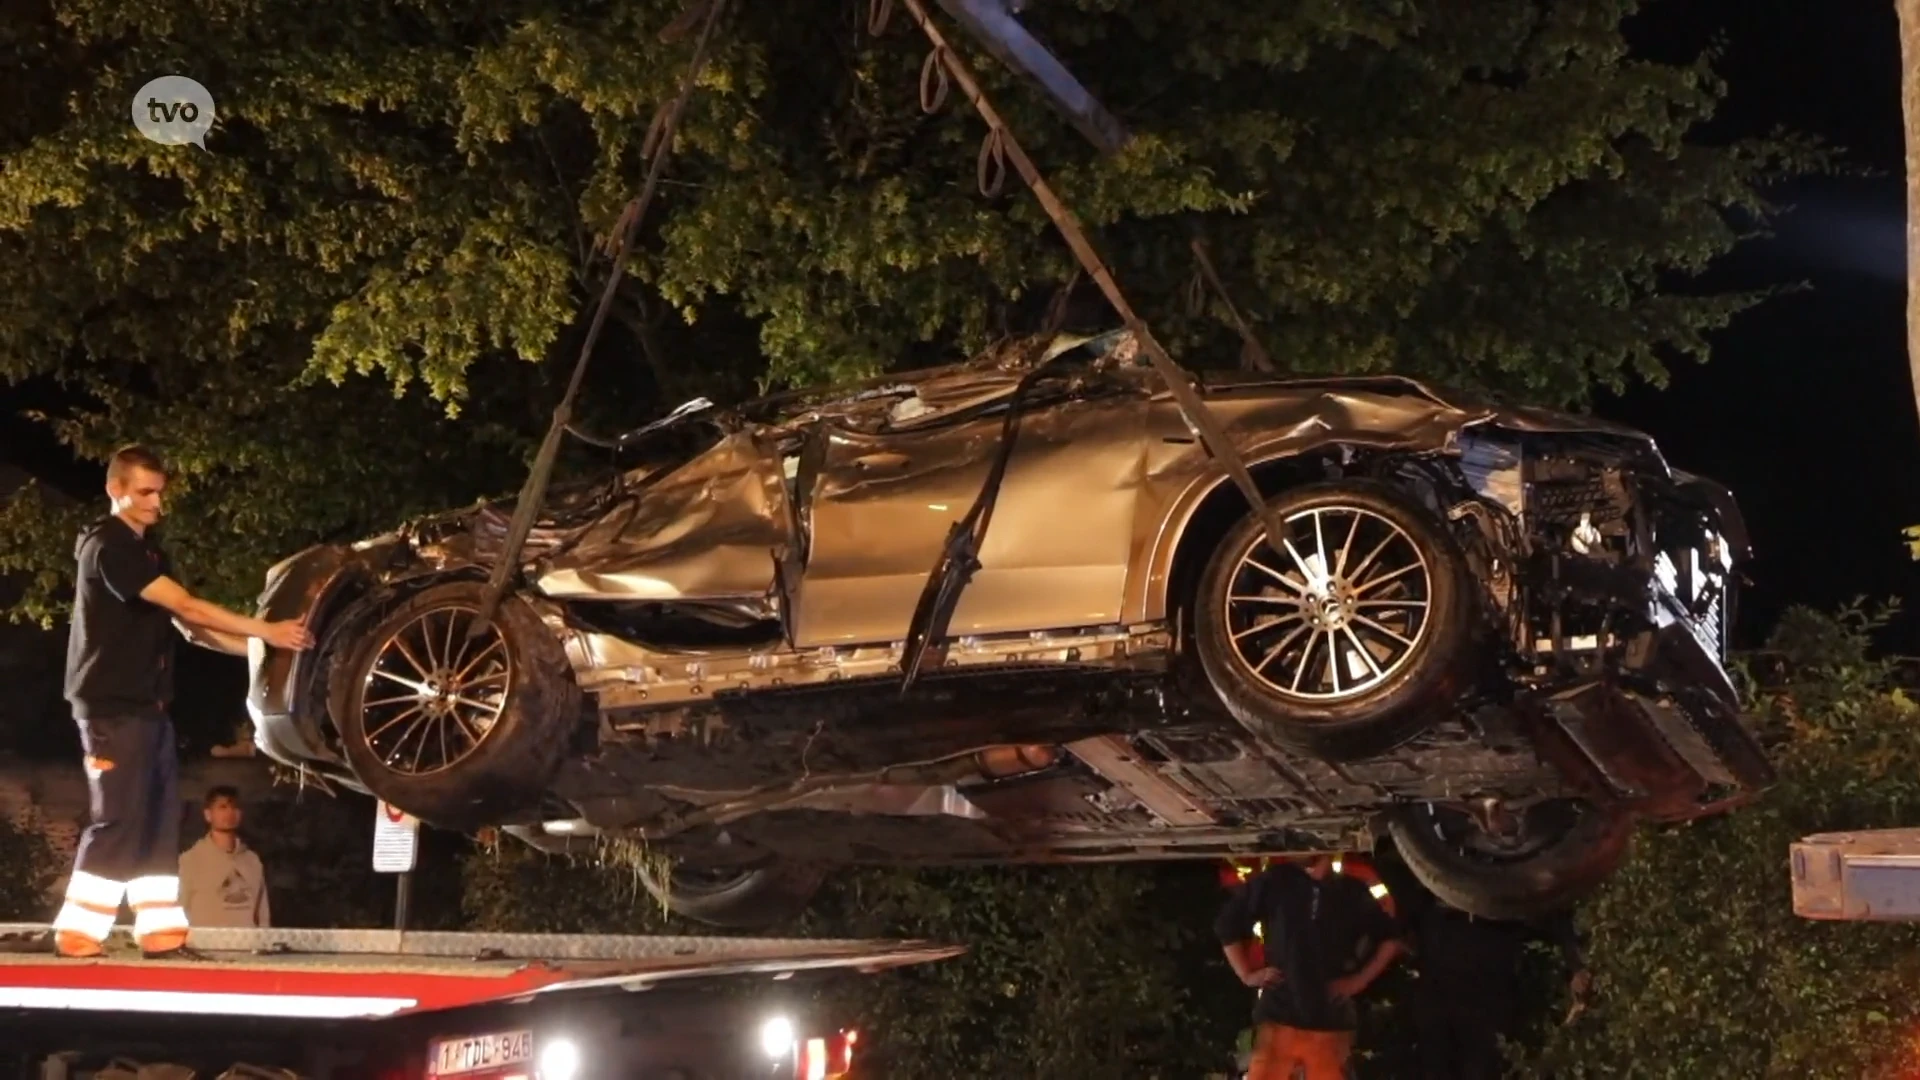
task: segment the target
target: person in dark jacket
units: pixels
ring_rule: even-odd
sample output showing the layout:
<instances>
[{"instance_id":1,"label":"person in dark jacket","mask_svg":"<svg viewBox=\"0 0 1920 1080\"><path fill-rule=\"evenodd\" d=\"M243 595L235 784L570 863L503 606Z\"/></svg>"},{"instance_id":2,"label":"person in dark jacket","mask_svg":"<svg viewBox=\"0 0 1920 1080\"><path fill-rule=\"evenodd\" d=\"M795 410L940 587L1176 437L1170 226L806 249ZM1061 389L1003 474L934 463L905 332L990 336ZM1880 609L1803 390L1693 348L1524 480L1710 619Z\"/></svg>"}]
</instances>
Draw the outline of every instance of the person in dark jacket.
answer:
<instances>
[{"instance_id":1,"label":"person in dark jacket","mask_svg":"<svg viewBox=\"0 0 1920 1080\"><path fill-rule=\"evenodd\" d=\"M1412 914L1415 979L1413 1006L1422 1080L1495 1080L1505 1071L1499 1040L1517 1038L1522 1017L1521 963L1528 943L1538 941L1557 946L1571 971L1576 1010L1580 1005L1590 981L1570 909L1530 923L1480 919L1434 900Z\"/></svg>"},{"instance_id":2,"label":"person in dark jacket","mask_svg":"<svg viewBox=\"0 0 1920 1080\"><path fill-rule=\"evenodd\" d=\"M1316 856L1304 865L1284 862L1263 872L1232 893L1217 918L1214 929L1229 963L1242 982L1256 990L1254 1049L1246 1080L1345 1080L1358 1018L1355 1000L1404 950L1399 926L1373 898L1366 883L1333 871L1336 855ZM1256 966L1250 956L1257 931L1264 944L1267 966Z\"/></svg>"},{"instance_id":3,"label":"person in dark jacket","mask_svg":"<svg viewBox=\"0 0 1920 1080\"><path fill-rule=\"evenodd\" d=\"M262 622L193 596L172 578L172 566L157 537L167 473L159 458L142 447L126 447L111 457L106 486L112 513L88 525L76 541L76 588L67 654L65 692L80 732L91 797L91 823L81 837L62 907L54 924L54 949L65 957L99 956L123 899L134 909L134 932L146 956L182 956L190 927L177 897L180 809L177 792L177 748L168 709L173 691L174 630L205 647L245 656L249 636L281 649L305 649L313 640L301 621Z\"/></svg>"}]
</instances>

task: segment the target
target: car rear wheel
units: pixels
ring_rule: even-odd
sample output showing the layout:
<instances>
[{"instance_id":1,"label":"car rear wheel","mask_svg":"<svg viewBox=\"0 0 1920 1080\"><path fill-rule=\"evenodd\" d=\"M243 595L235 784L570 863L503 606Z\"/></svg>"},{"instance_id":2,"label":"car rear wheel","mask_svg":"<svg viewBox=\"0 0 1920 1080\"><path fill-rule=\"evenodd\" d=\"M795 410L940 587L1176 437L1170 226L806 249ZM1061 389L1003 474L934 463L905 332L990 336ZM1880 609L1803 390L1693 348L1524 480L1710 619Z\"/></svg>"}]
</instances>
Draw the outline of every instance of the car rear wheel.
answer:
<instances>
[{"instance_id":1,"label":"car rear wheel","mask_svg":"<svg viewBox=\"0 0 1920 1080\"><path fill-rule=\"evenodd\" d=\"M774 859L746 867L703 868L676 863L666 876L649 867L638 874L642 886L669 911L686 919L719 927L747 930L764 929L797 919L804 911L825 879L827 868L819 864Z\"/></svg>"},{"instance_id":2,"label":"car rear wheel","mask_svg":"<svg viewBox=\"0 0 1920 1080\"><path fill-rule=\"evenodd\" d=\"M346 757L371 793L431 824L462 831L488 825L536 803L554 775L580 715L580 696L562 648L532 608L516 597L503 597L492 620L472 634L485 586L464 580L427 588L377 621L353 651L336 719Z\"/></svg>"},{"instance_id":3,"label":"car rear wheel","mask_svg":"<svg viewBox=\"0 0 1920 1080\"><path fill-rule=\"evenodd\" d=\"M1490 827L1479 813L1431 802L1397 808L1387 824L1396 850L1411 873L1442 902L1473 915L1496 920L1526 920L1559 911L1595 890L1618 869L1630 850L1634 822L1630 816L1577 799L1554 799L1537 804Z\"/></svg>"},{"instance_id":4,"label":"car rear wheel","mask_svg":"<svg viewBox=\"0 0 1920 1080\"><path fill-rule=\"evenodd\" d=\"M1427 510L1392 487L1363 480L1301 486L1273 497L1268 504L1286 528L1278 552L1269 545L1259 517L1250 513L1221 540L1203 573L1193 609L1194 644L1203 668L1225 707L1248 729L1273 744L1334 760L1379 754L1423 731L1450 704L1472 648L1476 630L1471 579L1456 545Z\"/></svg>"}]
</instances>

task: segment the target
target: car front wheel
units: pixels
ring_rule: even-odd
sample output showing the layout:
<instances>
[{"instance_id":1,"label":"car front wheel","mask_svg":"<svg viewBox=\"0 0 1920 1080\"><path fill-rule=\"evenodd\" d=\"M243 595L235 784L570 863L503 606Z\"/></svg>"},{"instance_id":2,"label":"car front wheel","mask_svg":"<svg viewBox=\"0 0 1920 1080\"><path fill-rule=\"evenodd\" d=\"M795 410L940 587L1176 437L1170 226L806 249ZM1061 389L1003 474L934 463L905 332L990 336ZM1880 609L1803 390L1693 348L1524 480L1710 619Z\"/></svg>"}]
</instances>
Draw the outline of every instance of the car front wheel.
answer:
<instances>
[{"instance_id":1,"label":"car front wheel","mask_svg":"<svg viewBox=\"0 0 1920 1080\"><path fill-rule=\"evenodd\" d=\"M1209 681L1229 712L1254 734L1273 744L1333 760L1379 754L1420 733L1450 706L1476 635L1472 583L1463 558L1440 522L1420 504L1392 487L1367 481L1336 481L1293 488L1268 500L1284 529L1277 549L1268 542L1259 516L1249 513L1218 545L1201 578L1193 609L1194 645Z\"/></svg>"},{"instance_id":2,"label":"car front wheel","mask_svg":"<svg viewBox=\"0 0 1920 1080\"><path fill-rule=\"evenodd\" d=\"M1476 916L1498 920L1527 920L1560 911L1593 891L1617 870L1629 852L1634 824L1632 817L1577 799L1553 799L1520 811L1489 816L1434 802L1398 807L1388 819L1388 830L1397 851L1410 872L1443 903Z\"/></svg>"},{"instance_id":3,"label":"car front wheel","mask_svg":"<svg viewBox=\"0 0 1920 1080\"><path fill-rule=\"evenodd\" d=\"M427 588L375 622L352 652L335 720L346 756L356 774L373 794L429 823L458 831L479 828L537 803L555 773L580 716L580 696L562 647L531 607L514 596L503 597L492 620L474 630L485 585L461 580Z\"/></svg>"},{"instance_id":4,"label":"car front wheel","mask_svg":"<svg viewBox=\"0 0 1920 1080\"><path fill-rule=\"evenodd\" d=\"M795 920L802 914L824 881L827 868L818 864L773 859L749 867L703 868L678 863L664 876L657 867L642 869L638 876L643 887L671 913L696 922L729 929L760 930Z\"/></svg>"}]
</instances>

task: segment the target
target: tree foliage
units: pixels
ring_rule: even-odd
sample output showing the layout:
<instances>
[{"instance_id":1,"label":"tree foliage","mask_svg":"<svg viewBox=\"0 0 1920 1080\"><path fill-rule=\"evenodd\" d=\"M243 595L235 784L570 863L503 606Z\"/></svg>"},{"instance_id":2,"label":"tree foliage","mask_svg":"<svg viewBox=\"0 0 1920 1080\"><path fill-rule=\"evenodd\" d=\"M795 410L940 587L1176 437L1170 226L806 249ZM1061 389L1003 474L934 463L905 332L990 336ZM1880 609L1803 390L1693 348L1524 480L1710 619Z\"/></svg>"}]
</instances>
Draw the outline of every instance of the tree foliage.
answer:
<instances>
[{"instance_id":1,"label":"tree foliage","mask_svg":"<svg viewBox=\"0 0 1920 1080\"><path fill-rule=\"evenodd\" d=\"M29 0L0 27L0 57L16 72L0 114L0 381L58 391L43 424L89 461L135 438L156 444L177 466L172 544L193 585L244 604L266 565L317 539L365 535L405 514L511 489L556 397L607 265L593 250L641 179L648 119L674 91L688 48L656 41L682 0L505 0L322 7L285 0L224 0L160 9L126 0ZM1636 2L1060 0L1025 17L1136 136L1126 153L1103 161L1015 79L969 51L989 90L1171 348L1195 367L1229 363L1236 350L1217 305L1190 305L1190 239L1205 236L1229 288L1281 365L1294 372L1407 372L1556 404L1581 404L1591 384L1661 379L1672 357L1705 355L1705 334L1759 298L1676 289L1764 219L1763 182L1816 159L1789 141L1706 146L1692 138L1722 92L1706 60L1675 68L1628 57L1620 26ZM959 99L927 116L914 98L925 46L900 14L880 40L863 37L866 2L740 2L732 8L590 380L583 424L607 431L698 392L724 397L948 357L1027 321L1073 268L1035 204L1014 186L997 200L974 191L980 124ZM1193 1076L1230 1045L1246 1005L1202 934L1218 892L1174 869L851 875L836 884L810 930L956 937L978 945L972 958L862 985L854 1002L886 1035L899 1074L1139 1075L1135 1061ZM1618 1066L1564 1065L1565 1075L1755 1075L1736 1066L1856 1061L1909 1016L1881 962L1839 944L1904 940L1897 931L1803 927L1780 916L1780 838L1895 808L1843 783L1836 758L1805 776L1804 821L1769 808L1654 843L1594 912L1607 1010L1545 1051ZM528 929L654 929L656 915L615 865L557 868L513 847L467 862L467 908L478 925ZM28 496L0 508L0 571L22 571L30 588L14 614L57 618L78 511ZM221 119L205 151L144 142L128 123L133 92L164 73L186 73L211 88ZM1881 690L1809 715L1829 734L1797 741L1895 755L1842 721L1902 707ZM1834 1028L1820 1031L1752 976L1789 959ZM1682 965L1626 938L1629 920L1725 962ZM1758 920L1711 938L1692 927L1725 909ZM1635 885L1692 901L1650 903Z\"/></svg>"},{"instance_id":2,"label":"tree foliage","mask_svg":"<svg viewBox=\"0 0 1920 1080\"><path fill-rule=\"evenodd\" d=\"M1920 813L1920 745L1912 736L1920 711L1900 685L1898 663L1870 656L1871 620L1857 607L1833 619L1798 609L1785 618L1760 664L1781 669L1758 694L1759 715L1773 740L1782 782L1756 805L1722 818L1644 836L1633 860L1583 912L1598 993L1594 1010L1571 1026L1557 1029L1533 1057L1536 1069L1557 1078L1845 1078L1906 1076L1920 1063L1920 1003L1912 991L1920 972L1920 928L1904 924L1825 923L1801 919L1792 912L1786 855L1791 843L1809 833L1912 826Z\"/></svg>"},{"instance_id":3,"label":"tree foliage","mask_svg":"<svg viewBox=\"0 0 1920 1080\"><path fill-rule=\"evenodd\" d=\"M961 1062L968 1074L1020 1076L1123 1076L1169 1080L1223 1071L1251 1004L1211 941L1211 916L1224 897L1210 865L1188 863L1167 867L1016 868L957 871L850 871L834 878L798 926L780 927L779 936L901 937L965 943L971 950L962 958L866 977L852 976L823 983L821 992L836 1016L862 1030L861 1056L888 1077L948 1076ZM712 930L665 916L634 880L631 864L619 857L550 858L512 841L469 858L464 874L467 913L474 928L527 932L708 933Z\"/></svg>"},{"instance_id":4,"label":"tree foliage","mask_svg":"<svg viewBox=\"0 0 1920 1080\"><path fill-rule=\"evenodd\" d=\"M374 532L406 513L511 488L580 336L580 314L606 270L592 250L640 179L648 120L682 75L688 47L657 42L681 0L365 5L344 13L283 0L232 0L164 11L123 0L39 0L0 28L0 54L17 71L0 131L0 379L63 387L70 405L43 420L88 460L132 438L157 443L179 466L174 543L198 586L233 602L251 596L264 565L317 538ZM1702 335L1756 298L1685 294L1661 286L1700 269L1739 236L1727 212L1762 213L1759 182L1807 158L1785 143L1698 146L1688 135L1713 112L1720 89L1706 62L1670 67L1629 58L1619 26L1635 2L1481 5L1425 0L1264 5L1222 0L1078 0L1035 7L1029 20L1136 135L1126 152L1103 161L1023 84L976 55L974 67L1169 343L1196 366L1234 355L1218 310L1189 308L1190 237L1205 234L1230 288L1284 366L1301 372L1395 370L1576 403L1592 382L1663 378L1663 356L1705 353ZM1068 279L1072 263L1033 201L1016 187L994 200L974 191L979 123L960 99L926 116L914 93L925 45L903 14L879 40L864 37L866 2L736 3L684 128L588 395L591 423L627 425L678 396L852 375L981 346ZM0 570L29 570L35 587L15 613L55 618L75 517L27 497L0 514ZM129 125L129 99L150 77L186 72L211 88L220 119L204 151L143 141Z\"/></svg>"},{"instance_id":5,"label":"tree foliage","mask_svg":"<svg viewBox=\"0 0 1920 1080\"><path fill-rule=\"evenodd\" d=\"M28 813L13 819L0 818L0 867L6 867L6 873L0 875L0 922L35 922L50 919L56 904L50 897L50 891L58 876L66 869L60 866L37 817Z\"/></svg>"}]
</instances>

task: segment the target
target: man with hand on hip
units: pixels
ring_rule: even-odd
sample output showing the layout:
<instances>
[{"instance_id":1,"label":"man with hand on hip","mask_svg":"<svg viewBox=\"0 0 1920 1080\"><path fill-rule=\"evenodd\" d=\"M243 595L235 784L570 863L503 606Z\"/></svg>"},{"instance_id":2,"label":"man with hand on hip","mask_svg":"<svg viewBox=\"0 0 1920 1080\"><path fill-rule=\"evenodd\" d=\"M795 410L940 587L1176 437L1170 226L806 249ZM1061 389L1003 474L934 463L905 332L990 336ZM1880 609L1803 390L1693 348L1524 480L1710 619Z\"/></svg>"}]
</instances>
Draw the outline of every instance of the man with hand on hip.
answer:
<instances>
[{"instance_id":1,"label":"man with hand on hip","mask_svg":"<svg viewBox=\"0 0 1920 1080\"><path fill-rule=\"evenodd\" d=\"M1336 855L1314 855L1304 865L1282 862L1259 874L1234 891L1216 919L1215 933L1233 970L1244 984L1259 989L1253 1052L1246 1080L1346 1080L1359 1016L1354 1000L1405 950L1397 922L1377 902L1366 883L1334 871ZM1266 966L1256 966L1251 956L1258 926L1265 948Z\"/></svg>"}]
</instances>

